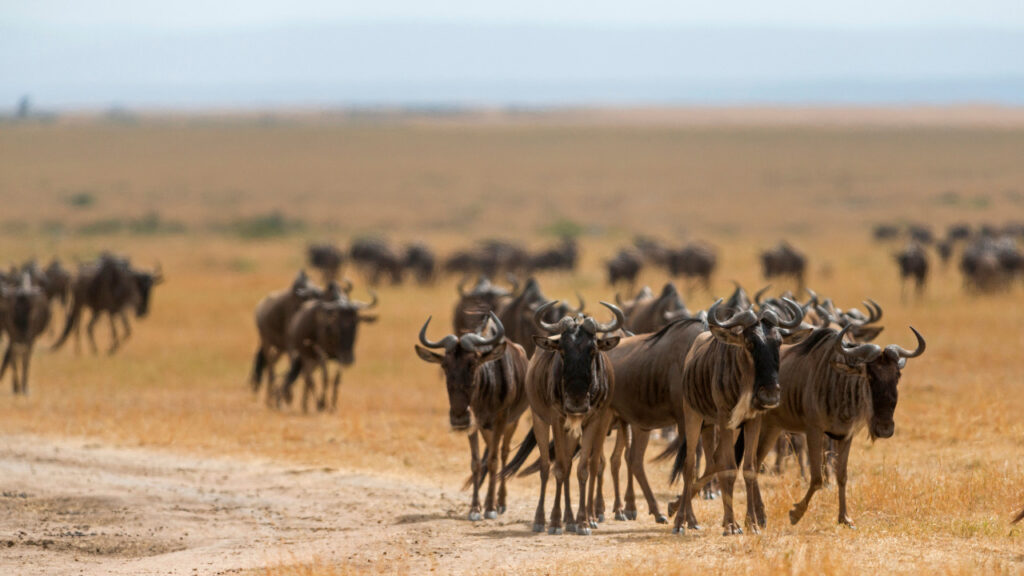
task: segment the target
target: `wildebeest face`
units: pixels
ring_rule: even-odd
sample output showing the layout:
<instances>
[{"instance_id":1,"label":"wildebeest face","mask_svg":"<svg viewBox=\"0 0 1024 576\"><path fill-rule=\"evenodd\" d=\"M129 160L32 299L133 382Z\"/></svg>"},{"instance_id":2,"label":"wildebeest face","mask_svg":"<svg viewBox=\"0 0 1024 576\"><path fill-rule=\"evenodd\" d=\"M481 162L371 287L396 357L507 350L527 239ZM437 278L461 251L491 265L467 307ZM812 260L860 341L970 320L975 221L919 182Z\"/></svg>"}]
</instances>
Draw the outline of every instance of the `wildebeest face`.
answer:
<instances>
[{"instance_id":1,"label":"wildebeest face","mask_svg":"<svg viewBox=\"0 0 1024 576\"><path fill-rule=\"evenodd\" d=\"M503 356L506 348L506 341L485 350L480 350L457 343L451 346L442 354L433 352L419 345L414 346L418 355L425 361L440 364L444 372L449 403L449 414L450 424L453 430L462 431L469 428L472 420L470 409L474 396L477 392L477 372L483 364L493 361Z\"/></svg>"},{"instance_id":2,"label":"wildebeest face","mask_svg":"<svg viewBox=\"0 0 1024 576\"><path fill-rule=\"evenodd\" d=\"M561 361L560 366L559 383L562 393L563 408L567 415L585 415L591 409L591 396L597 392L598 380L600 376L600 352L610 350L618 344L619 337L599 337L584 330L582 324L577 324L562 333L559 338L548 338L535 335L535 343L541 348L558 353Z\"/></svg>"},{"instance_id":3,"label":"wildebeest face","mask_svg":"<svg viewBox=\"0 0 1024 576\"><path fill-rule=\"evenodd\" d=\"M899 358L889 354L882 354L874 361L865 366L871 392L872 417L868 427L872 438L890 438L894 432L894 413L898 400L898 383L901 375Z\"/></svg>"},{"instance_id":4,"label":"wildebeest face","mask_svg":"<svg viewBox=\"0 0 1024 576\"><path fill-rule=\"evenodd\" d=\"M336 360L343 365L351 365L354 361L354 344L356 339L359 323L364 322L371 323L377 321L375 316L360 314L359 310L341 303L326 303L320 307L317 313L318 340L323 352L331 359Z\"/></svg>"},{"instance_id":5,"label":"wildebeest face","mask_svg":"<svg viewBox=\"0 0 1024 576\"><path fill-rule=\"evenodd\" d=\"M147 316L151 292L153 287L156 283L152 274L141 272L133 272L133 278L135 285L137 297L135 301L136 312L136 316L140 318Z\"/></svg>"}]
</instances>

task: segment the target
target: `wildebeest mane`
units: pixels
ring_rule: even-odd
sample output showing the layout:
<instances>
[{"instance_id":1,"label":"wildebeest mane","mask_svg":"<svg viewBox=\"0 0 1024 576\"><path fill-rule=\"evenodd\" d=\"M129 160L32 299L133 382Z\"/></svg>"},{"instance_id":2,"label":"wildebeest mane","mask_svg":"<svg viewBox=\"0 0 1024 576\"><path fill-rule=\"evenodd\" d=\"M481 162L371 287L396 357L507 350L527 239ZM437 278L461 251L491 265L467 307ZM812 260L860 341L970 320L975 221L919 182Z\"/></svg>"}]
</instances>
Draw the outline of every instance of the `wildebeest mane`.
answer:
<instances>
[{"instance_id":1,"label":"wildebeest mane","mask_svg":"<svg viewBox=\"0 0 1024 576\"><path fill-rule=\"evenodd\" d=\"M707 319L702 316L690 318L681 318L674 320L656 332L645 339L646 346L650 347L656 344L669 332L679 327L685 327L698 322L702 323L704 330L708 329Z\"/></svg>"}]
</instances>

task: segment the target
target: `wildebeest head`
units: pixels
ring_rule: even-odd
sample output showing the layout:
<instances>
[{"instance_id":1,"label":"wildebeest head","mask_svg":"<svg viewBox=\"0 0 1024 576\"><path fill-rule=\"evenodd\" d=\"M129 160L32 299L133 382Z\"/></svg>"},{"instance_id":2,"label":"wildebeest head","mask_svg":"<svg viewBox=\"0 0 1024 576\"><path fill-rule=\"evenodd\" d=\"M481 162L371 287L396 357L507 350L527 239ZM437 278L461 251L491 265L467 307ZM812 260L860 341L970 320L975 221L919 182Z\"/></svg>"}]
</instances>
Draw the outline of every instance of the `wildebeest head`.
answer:
<instances>
[{"instance_id":1,"label":"wildebeest head","mask_svg":"<svg viewBox=\"0 0 1024 576\"><path fill-rule=\"evenodd\" d=\"M560 367L556 376L559 381L555 384L562 389L562 410L569 416L581 416L590 411L592 397L604 383L599 381L605 373L604 361L600 353L614 348L621 339L617 336L606 336L622 327L625 321L624 313L617 307L606 302L600 303L614 313L614 320L606 324L599 323L592 318L581 315L575 318L566 315L553 325L542 320L547 310L557 305L558 301L550 301L537 308L534 315L535 324L548 336L534 335L534 342L539 348L560 354Z\"/></svg>"},{"instance_id":2,"label":"wildebeest head","mask_svg":"<svg viewBox=\"0 0 1024 576\"><path fill-rule=\"evenodd\" d=\"M760 313L747 309L733 314L724 321L719 319L722 302L721 298L709 309L707 315L709 328L714 338L724 343L742 349L754 373L753 396L752 400L755 410L766 410L776 407L780 402L781 391L778 379L780 344L797 342L812 331L813 327L802 325L803 314L800 305L788 298L782 298L787 318L780 318L780 314L773 308L765 308Z\"/></svg>"},{"instance_id":3,"label":"wildebeest head","mask_svg":"<svg viewBox=\"0 0 1024 576\"><path fill-rule=\"evenodd\" d=\"M343 365L351 365L354 361L354 344L359 324L363 322L372 323L378 319L375 315L369 315L362 312L376 306L378 302L376 294L371 292L372 301L368 303L352 300L319 301L316 314L317 344L328 358L336 360Z\"/></svg>"},{"instance_id":4,"label":"wildebeest head","mask_svg":"<svg viewBox=\"0 0 1024 576\"><path fill-rule=\"evenodd\" d=\"M470 428L471 420L470 406L476 389L476 372L481 365L499 358L504 354L507 344L504 339L505 331L504 327L496 315L490 311L488 318L494 323L495 331L487 337L487 321L481 324L477 332L464 334L460 337L450 334L437 342L428 341L426 333L431 317L426 321L419 334L420 345L416 345L415 349L420 358L428 362L440 364L445 374L450 411L449 416L452 430L466 430ZM436 350L444 350L443 353L432 352Z\"/></svg>"},{"instance_id":5,"label":"wildebeest head","mask_svg":"<svg viewBox=\"0 0 1024 576\"><path fill-rule=\"evenodd\" d=\"M871 392L872 416L869 425L869 432L872 438L890 438L894 432L894 413L898 400L898 383L901 376L901 370L905 367L907 359L918 357L925 351L926 342L916 329L910 328L915 335L918 345L914 351L909 351L897 345L889 345L883 349L873 344L848 345L843 343L843 336L850 326L846 326L840 333L835 346L842 359L840 362L833 362L834 367L844 372L855 373L867 378Z\"/></svg>"},{"instance_id":6,"label":"wildebeest head","mask_svg":"<svg viewBox=\"0 0 1024 576\"><path fill-rule=\"evenodd\" d=\"M161 267L159 262L152 272L132 269L131 276L137 295L135 302L136 310L136 316L140 318L144 317L148 314L148 310L152 288L164 281Z\"/></svg>"}]
</instances>

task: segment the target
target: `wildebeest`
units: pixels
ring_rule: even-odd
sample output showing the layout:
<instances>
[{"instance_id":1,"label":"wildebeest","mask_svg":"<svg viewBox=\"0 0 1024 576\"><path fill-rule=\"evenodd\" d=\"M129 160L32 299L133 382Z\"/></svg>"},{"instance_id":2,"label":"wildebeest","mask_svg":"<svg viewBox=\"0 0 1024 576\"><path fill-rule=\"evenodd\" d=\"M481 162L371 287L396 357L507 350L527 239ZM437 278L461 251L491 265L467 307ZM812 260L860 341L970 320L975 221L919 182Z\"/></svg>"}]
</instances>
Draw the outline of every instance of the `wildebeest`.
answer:
<instances>
[{"instance_id":1,"label":"wildebeest","mask_svg":"<svg viewBox=\"0 0 1024 576\"><path fill-rule=\"evenodd\" d=\"M124 331L123 338L127 339L132 334L126 311L133 310L138 318L144 318L148 313L152 288L164 281L159 263L152 272L133 268L127 259L104 253L97 262L80 266L72 286L72 297L63 332L51 348L58 349L74 329L76 333L76 351L79 347L79 333L83 309L88 309L92 312L87 327L87 332L93 353L98 353L94 335L94 327L104 313L108 314L113 342L108 352L112 354L120 347L121 339L117 332L115 316L120 317Z\"/></svg>"},{"instance_id":2,"label":"wildebeest","mask_svg":"<svg viewBox=\"0 0 1024 576\"><path fill-rule=\"evenodd\" d=\"M497 314L506 331L506 336L509 340L522 346L529 358L535 349L534 336L542 333L538 329L533 319L536 308L550 300L544 296L537 280L531 276L527 281L522 290L516 295L510 299L506 298L499 301ZM559 301L558 305L549 308L542 320L550 322L554 322L565 316L573 316L582 312L585 304L582 297L577 294L579 302L578 308L573 309L566 303Z\"/></svg>"},{"instance_id":3,"label":"wildebeest","mask_svg":"<svg viewBox=\"0 0 1024 576\"><path fill-rule=\"evenodd\" d=\"M322 275L323 284L326 286L331 282L337 280L340 272L345 262L345 256L341 249L331 244L312 244L307 247L307 258L310 266L320 271Z\"/></svg>"},{"instance_id":4,"label":"wildebeest","mask_svg":"<svg viewBox=\"0 0 1024 576\"><path fill-rule=\"evenodd\" d=\"M401 257L389 243L381 239L373 238L363 238L353 241L349 252L352 260L362 271L368 282L372 285L379 285L384 278L388 278L392 285L401 284L403 277L403 262Z\"/></svg>"},{"instance_id":5,"label":"wildebeest","mask_svg":"<svg viewBox=\"0 0 1024 576\"><path fill-rule=\"evenodd\" d=\"M900 235L900 229L898 226L889 224L878 224L873 227L873 236L875 240L882 241L893 239Z\"/></svg>"},{"instance_id":6,"label":"wildebeest","mask_svg":"<svg viewBox=\"0 0 1024 576\"><path fill-rule=\"evenodd\" d=\"M492 283L487 276L480 276L475 284L469 291L465 291L465 279L457 284L457 290L460 298L455 307L453 315L453 328L456 335L461 335L465 333L474 332L484 320L489 312L498 310L500 305L505 301L511 298L513 292Z\"/></svg>"},{"instance_id":7,"label":"wildebeest","mask_svg":"<svg viewBox=\"0 0 1024 576\"><path fill-rule=\"evenodd\" d=\"M419 333L420 344L415 349L420 358L428 362L440 364L445 375L449 404L449 422L454 431L468 431L471 454L471 479L473 490L469 519L473 521L481 520L479 489L484 477L488 478L487 494L484 503L484 517L491 520L506 511L506 488L504 475L500 479L500 488L496 489L499 460L503 468L507 462L511 440L527 404L524 386L528 358L522 347L504 338L504 326L492 311L488 316L495 326L490 332L485 322L477 332L457 336L449 334L436 343L428 340L426 334L430 319L429 317ZM478 431L482 434L485 444L484 460L479 455ZM444 350L440 354L431 350Z\"/></svg>"},{"instance_id":8,"label":"wildebeest","mask_svg":"<svg viewBox=\"0 0 1024 576\"><path fill-rule=\"evenodd\" d=\"M640 271L643 266L643 262L639 256L633 251L626 249L621 249L614 258L606 262L608 278L608 283L613 286L618 283L624 281L628 283L631 288L635 283Z\"/></svg>"},{"instance_id":9,"label":"wildebeest","mask_svg":"<svg viewBox=\"0 0 1024 576\"><path fill-rule=\"evenodd\" d=\"M901 293L905 300L906 284L908 280L914 280L916 292L920 297L924 290L929 269L929 260L927 254L922 246L915 242L908 245L895 256L900 269L901 283Z\"/></svg>"},{"instance_id":10,"label":"wildebeest","mask_svg":"<svg viewBox=\"0 0 1024 576\"><path fill-rule=\"evenodd\" d=\"M805 273L807 260L805 256L794 248L788 243L783 241L774 248L761 253L762 268L765 279L770 279L776 277L791 277L796 281L800 290L804 289Z\"/></svg>"},{"instance_id":11,"label":"wildebeest","mask_svg":"<svg viewBox=\"0 0 1024 576\"><path fill-rule=\"evenodd\" d=\"M710 291L711 277L717 264L717 256L714 248L708 244L700 243L692 243L671 254L669 265L669 271L674 276L681 275L686 278L694 280L702 286L705 291Z\"/></svg>"},{"instance_id":12,"label":"wildebeest","mask_svg":"<svg viewBox=\"0 0 1024 576\"><path fill-rule=\"evenodd\" d=\"M690 317L690 315L674 284L668 281L657 298L646 286L633 300L626 302L617 301L626 316L625 329L635 334L654 333L674 319Z\"/></svg>"},{"instance_id":13,"label":"wildebeest","mask_svg":"<svg viewBox=\"0 0 1024 576\"><path fill-rule=\"evenodd\" d=\"M422 242L415 242L406 246L403 262L404 268L412 273L417 282L422 285L430 284L434 281L436 273L436 257L432 249L426 244Z\"/></svg>"},{"instance_id":14,"label":"wildebeest","mask_svg":"<svg viewBox=\"0 0 1024 576\"><path fill-rule=\"evenodd\" d=\"M763 416L758 462L762 461L774 440L782 431L801 432L806 435L811 478L805 497L790 510L790 520L794 525L802 518L814 493L822 486L822 446L826 436L837 441L836 477L839 490L838 523L850 526L854 525L847 512L846 489L849 452L854 435L866 426L872 439L892 437L894 430L894 412L898 399L898 382L907 359L919 357L925 350L925 339L911 326L918 344L913 352L893 344L883 348L873 344L845 344L844 337L849 326L840 331L828 327L816 329L806 340L783 351L779 370L782 387L779 406Z\"/></svg>"},{"instance_id":15,"label":"wildebeest","mask_svg":"<svg viewBox=\"0 0 1024 576\"><path fill-rule=\"evenodd\" d=\"M948 265L950 259L951 259L953 251L953 240L947 239L936 243L935 247L941 262L944 270Z\"/></svg>"},{"instance_id":16,"label":"wildebeest","mask_svg":"<svg viewBox=\"0 0 1024 576\"><path fill-rule=\"evenodd\" d=\"M561 534L563 519L567 529L581 535L588 535L597 524L594 503L596 481L603 455L603 442L611 420L610 402L614 389L614 375L606 353L617 345L621 338L607 334L619 330L624 322L624 315L618 308L605 302L600 303L613 312L615 319L607 324L602 324L587 316L565 317L552 325L541 320L547 310L557 304L553 301L540 306L535 313L536 323L547 335L534 337L538 348L530 361L527 373L526 389L533 420L533 426L505 473L510 474L518 470L534 447L540 444L540 495L533 525L534 532L543 532L545 527L545 493L550 471L549 438L554 438L556 491L550 519L549 534ZM569 477L576 445L580 445L577 475L580 490L578 514L574 521L572 514ZM565 502L564 519L561 511L563 490Z\"/></svg>"},{"instance_id":17,"label":"wildebeest","mask_svg":"<svg viewBox=\"0 0 1024 576\"><path fill-rule=\"evenodd\" d=\"M1024 271L1024 256L1017 247L1013 238L1005 236L998 238L983 237L968 245L962 254L960 267L964 277L964 283L967 288L981 292L990 292L1009 287L1015 275Z\"/></svg>"},{"instance_id":18,"label":"wildebeest","mask_svg":"<svg viewBox=\"0 0 1024 576\"><path fill-rule=\"evenodd\" d=\"M277 402L274 369L280 357L287 352L287 331L292 318L306 301L323 296L323 292L310 281L304 270L300 270L289 289L274 292L263 298L258 304L255 311L255 320L259 337L259 343L254 359L251 382L253 392L258 393L265 374L267 383L266 402L269 407Z\"/></svg>"},{"instance_id":19,"label":"wildebeest","mask_svg":"<svg viewBox=\"0 0 1024 576\"><path fill-rule=\"evenodd\" d=\"M912 241L913 241L926 245L930 244L934 242L934 235L930 227L920 224L913 224L908 227L908 233Z\"/></svg>"},{"instance_id":20,"label":"wildebeest","mask_svg":"<svg viewBox=\"0 0 1024 576\"><path fill-rule=\"evenodd\" d=\"M338 393L341 380L341 367L351 365L354 361L354 347L359 323L374 323L378 317L364 313L378 304L377 296L371 292L372 301L368 303L351 300L338 293L338 297L313 299L305 302L293 316L288 325L286 344L291 363L289 371L282 385L280 399L290 404L292 399L292 386L301 373L304 379L302 406L303 412L308 412L308 398L315 390L314 373L320 369L322 386L320 397L317 402L318 410L336 410ZM332 379L329 370L331 362L339 364ZM330 402L327 398L329 383L331 391Z\"/></svg>"},{"instance_id":21,"label":"wildebeest","mask_svg":"<svg viewBox=\"0 0 1024 576\"><path fill-rule=\"evenodd\" d=\"M571 271L576 268L579 252L577 242L572 237L567 237L562 239L558 245L541 251L530 256L528 265L529 271L536 272L550 270L564 270Z\"/></svg>"},{"instance_id":22,"label":"wildebeest","mask_svg":"<svg viewBox=\"0 0 1024 576\"><path fill-rule=\"evenodd\" d=\"M673 468L673 476L683 469L684 481L681 508L677 513L674 532L683 533L693 515L691 499L694 493L697 442L705 420L715 423L718 435L714 466L722 489L724 511L723 526L725 535L743 533L733 515L732 497L736 474L737 459L733 449L734 430L742 425L744 467L743 474L747 492L747 525L754 533L766 524L763 510L754 505L761 500L755 465L760 423L758 416L779 405L779 350L782 343L796 341L808 334L812 328L802 325L803 309L795 302L786 298L787 318L783 319L772 309L742 311L723 321L718 317L721 299L707 312L708 330L697 336L686 357L681 387L673 388L671 404L681 406L683 418L676 422L685 435Z\"/></svg>"},{"instance_id":23,"label":"wildebeest","mask_svg":"<svg viewBox=\"0 0 1024 576\"><path fill-rule=\"evenodd\" d=\"M523 246L512 242L494 239L489 239L479 243L477 250L477 263L482 274L489 276L496 276L500 273L517 273L525 270L529 262L529 253Z\"/></svg>"},{"instance_id":24,"label":"wildebeest","mask_svg":"<svg viewBox=\"0 0 1024 576\"><path fill-rule=\"evenodd\" d=\"M633 244L644 260L654 266L669 268L673 254L673 250L657 239L649 236L641 236L634 237Z\"/></svg>"},{"instance_id":25,"label":"wildebeest","mask_svg":"<svg viewBox=\"0 0 1024 576\"><path fill-rule=\"evenodd\" d=\"M12 371L13 394L27 395L30 362L35 341L48 327L51 313L48 298L40 286L33 283L29 272L24 272L20 283L14 290L0 284L0 332L6 332L9 341L0 366L0 379L9 366Z\"/></svg>"}]
</instances>

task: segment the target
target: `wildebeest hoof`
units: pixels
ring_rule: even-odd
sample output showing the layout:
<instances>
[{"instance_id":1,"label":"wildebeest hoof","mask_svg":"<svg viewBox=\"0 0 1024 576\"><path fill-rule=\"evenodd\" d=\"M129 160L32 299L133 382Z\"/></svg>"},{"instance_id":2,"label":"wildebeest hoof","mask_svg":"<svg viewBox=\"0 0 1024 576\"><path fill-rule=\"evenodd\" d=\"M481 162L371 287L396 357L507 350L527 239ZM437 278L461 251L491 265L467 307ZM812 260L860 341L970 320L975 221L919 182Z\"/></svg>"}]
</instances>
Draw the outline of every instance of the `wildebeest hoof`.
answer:
<instances>
[{"instance_id":1,"label":"wildebeest hoof","mask_svg":"<svg viewBox=\"0 0 1024 576\"><path fill-rule=\"evenodd\" d=\"M552 526L548 528L548 534L551 535L559 535L563 534L563 529L560 527L554 526Z\"/></svg>"},{"instance_id":2,"label":"wildebeest hoof","mask_svg":"<svg viewBox=\"0 0 1024 576\"><path fill-rule=\"evenodd\" d=\"M532 527L532 531L536 533L543 533L545 530L545 525L542 523L534 523Z\"/></svg>"},{"instance_id":3,"label":"wildebeest hoof","mask_svg":"<svg viewBox=\"0 0 1024 576\"><path fill-rule=\"evenodd\" d=\"M627 510L625 513L626 519L632 521L637 519L637 511L635 510Z\"/></svg>"},{"instance_id":4,"label":"wildebeest hoof","mask_svg":"<svg viewBox=\"0 0 1024 576\"><path fill-rule=\"evenodd\" d=\"M622 511L617 511L614 513L614 517L616 521L625 521L628 519Z\"/></svg>"},{"instance_id":5,"label":"wildebeest hoof","mask_svg":"<svg viewBox=\"0 0 1024 576\"><path fill-rule=\"evenodd\" d=\"M503 515L506 511L506 506L502 505L497 508L497 512L499 515Z\"/></svg>"},{"instance_id":6,"label":"wildebeest hoof","mask_svg":"<svg viewBox=\"0 0 1024 576\"><path fill-rule=\"evenodd\" d=\"M794 507L789 513L790 520L792 525L797 524L803 516L804 512Z\"/></svg>"},{"instance_id":7,"label":"wildebeest hoof","mask_svg":"<svg viewBox=\"0 0 1024 576\"><path fill-rule=\"evenodd\" d=\"M656 523L661 524L666 524L668 523L668 519L665 515L661 514L657 514L659 515L656 515Z\"/></svg>"},{"instance_id":8,"label":"wildebeest hoof","mask_svg":"<svg viewBox=\"0 0 1024 576\"><path fill-rule=\"evenodd\" d=\"M852 520L849 517L839 518L839 524L847 527L852 530L856 530L856 527Z\"/></svg>"},{"instance_id":9,"label":"wildebeest hoof","mask_svg":"<svg viewBox=\"0 0 1024 576\"><path fill-rule=\"evenodd\" d=\"M597 515L597 522L601 523L605 522L605 515L602 513Z\"/></svg>"},{"instance_id":10,"label":"wildebeest hoof","mask_svg":"<svg viewBox=\"0 0 1024 576\"><path fill-rule=\"evenodd\" d=\"M577 530L577 525L573 523L567 523L565 526L565 530L570 533L575 533Z\"/></svg>"},{"instance_id":11,"label":"wildebeest hoof","mask_svg":"<svg viewBox=\"0 0 1024 576\"><path fill-rule=\"evenodd\" d=\"M576 534L580 536L587 536L591 535L591 528L587 526L579 525L575 531Z\"/></svg>"},{"instance_id":12,"label":"wildebeest hoof","mask_svg":"<svg viewBox=\"0 0 1024 576\"><path fill-rule=\"evenodd\" d=\"M739 535L744 534L742 530L737 524L733 523L728 523L724 528L723 532L723 536L734 535Z\"/></svg>"},{"instance_id":13,"label":"wildebeest hoof","mask_svg":"<svg viewBox=\"0 0 1024 576\"><path fill-rule=\"evenodd\" d=\"M472 511L469 515L469 520L474 522L479 521L482 519L480 512L476 511Z\"/></svg>"},{"instance_id":14,"label":"wildebeest hoof","mask_svg":"<svg viewBox=\"0 0 1024 576\"><path fill-rule=\"evenodd\" d=\"M488 519L495 519L498 517L498 513L494 510L488 510L485 514L485 518Z\"/></svg>"},{"instance_id":15,"label":"wildebeest hoof","mask_svg":"<svg viewBox=\"0 0 1024 576\"><path fill-rule=\"evenodd\" d=\"M718 492L714 490L707 490L702 493L702 498L705 500L715 500L718 496Z\"/></svg>"},{"instance_id":16,"label":"wildebeest hoof","mask_svg":"<svg viewBox=\"0 0 1024 576\"><path fill-rule=\"evenodd\" d=\"M598 523L595 521L591 520L589 523L590 530L591 529L598 529Z\"/></svg>"},{"instance_id":17,"label":"wildebeest hoof","mask_svg":"<svg viewBox=\"0 0 1024 576\"><path fill-rule=\"evenodd\" d=\"M671 534L683 536L686 534L686 527L682 526L674 526Z\"/></svg>"}]
</instances>

